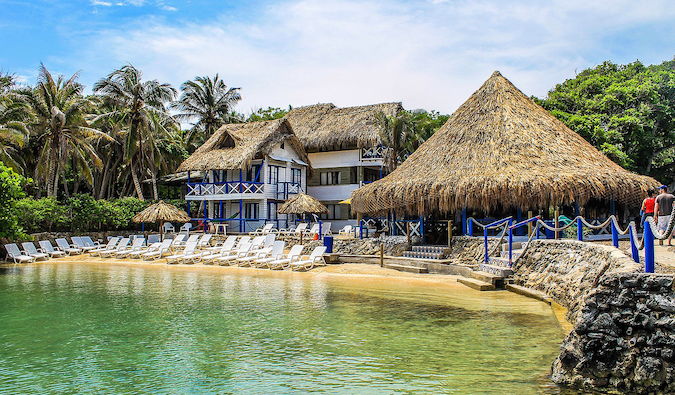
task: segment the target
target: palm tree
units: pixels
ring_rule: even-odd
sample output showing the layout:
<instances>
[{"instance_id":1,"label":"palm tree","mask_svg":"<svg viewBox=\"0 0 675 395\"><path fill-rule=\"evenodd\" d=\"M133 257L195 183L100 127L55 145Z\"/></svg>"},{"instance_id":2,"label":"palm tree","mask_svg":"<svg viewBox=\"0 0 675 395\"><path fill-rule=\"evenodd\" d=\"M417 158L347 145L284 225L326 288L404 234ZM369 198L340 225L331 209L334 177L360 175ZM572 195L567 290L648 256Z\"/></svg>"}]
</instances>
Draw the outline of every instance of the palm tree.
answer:
<instances>
[{"instance_id":1,"label":"palm tree","mask_svg":"<svg viewBox=\"0 0 675 395\"><path fill-rule=\"evenodd\" d=\"M140 182L139 175L142 171L138 151L142 152L146 149L145 145L151 126L153 116L168 117L166 105L176 96L176 90L168 84L161 84L156 80L142 81L142 72L130 64L112 72L106 77L98 81L94 86L94 92L102 97L104 103L111 108L109 112L98 116L95 120L109 119L120 124L126 129L124 145L124 161L128 166L138 198L144 200L143 192Z\"/></svg>"},{"instance_id":2,"label":"palm tree","mask_svg":"<svg viewBox=\"0 0 675 395\"><path fill-rule=\"evenodd\" d=\"M215 78L205 77L196 77L194 81L187 81L181 85L182 95L171 107L181 112L175 116L180 121L196 121L186 136L186 143L189 144L196 134L202 134L204 140L213 134L222 124L241 122L232 110L241 99L239 88L228 88L216 73Z\"/></svg>"},{"instance_id":3,"label":"palm tree","mask_svg":"<svg viewBox=\"0 0 675 395\"><path fill-rule=\"evenodd\" d=\"M31 119L29 108L26 103L13 97L9 94L0 95L0 160L17 172L22 174L22 159L18 154L17 149L23 148L29 137L29 132L27 124Z\"/></svg>"},{"instance_id":4,"label":"palm tree","mask_svg":"<svg viewBox=\"0 0 675 395\"><path fill-rule=\"evenodd\" d=\"M68 163L72 163L85 177L89 183L93 185L92 170L91 165L101 167L101 161L92 145L95 140L109 137L98 130L89 127L85 117L90 106L90 102L82 96L83 86L78 82L79 72L66 80L61 75L55 80L45 66L40 64L37 88L23 90L21 94L33 111L37 121L32 126L41 146L37 167L37 174L46 181L48 197L56 197L59 183L59 176L63 174Z\"/></svg>"},{"instance_id":5,"label":"palm tree","mask_svg":"<svg viewBox=\"0 0 675 395\"><path fill-rule=\"evenodd\" d=\"M410 139L415 135L414 130L414 126L410 119L408 113L404 112L394 117L385 115L382 111L374 113L374 123L379 128L379 132L382 144L385 148L383 154L383 160L385 168L390 172L398 166L399 162L403 161L407 152L407 148L410 144Z\"/></svg>"}]
</instances>

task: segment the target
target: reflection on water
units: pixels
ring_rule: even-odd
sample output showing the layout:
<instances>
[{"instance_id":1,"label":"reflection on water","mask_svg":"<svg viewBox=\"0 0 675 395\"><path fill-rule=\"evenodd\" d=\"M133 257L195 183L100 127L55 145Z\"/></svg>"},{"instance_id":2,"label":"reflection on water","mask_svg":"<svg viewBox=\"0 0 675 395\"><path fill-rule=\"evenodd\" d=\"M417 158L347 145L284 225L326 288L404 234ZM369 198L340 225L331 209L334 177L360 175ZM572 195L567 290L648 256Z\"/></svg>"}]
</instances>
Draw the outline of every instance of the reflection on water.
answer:
<instances>
[{"instance_id":1,"label":"reflection on water","mask_svg":"<svg viewBox=\"0 0 675 395\"><path fill-rule=\"evenodd\" d=\"M236 274L229 270L215 271L176 270L166 267L103 266L67 263L54 263L0 271L0 343L0 393L88 392L227 393L375 393L558 394L562 392L545 377L563 336L547 305L503 292L480 293L465 289L394 284L376 279L324 278L306 275L278 276Z\"/></svg>"}]
</instances>

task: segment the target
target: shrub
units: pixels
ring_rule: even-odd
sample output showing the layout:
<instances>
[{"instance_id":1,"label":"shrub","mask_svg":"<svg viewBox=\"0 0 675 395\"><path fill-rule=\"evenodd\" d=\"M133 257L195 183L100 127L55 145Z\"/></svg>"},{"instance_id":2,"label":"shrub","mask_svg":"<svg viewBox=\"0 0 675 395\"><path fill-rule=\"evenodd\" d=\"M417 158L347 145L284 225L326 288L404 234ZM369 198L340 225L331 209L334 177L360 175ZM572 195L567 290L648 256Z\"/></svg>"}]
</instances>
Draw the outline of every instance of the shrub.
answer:
<instances>
[{"instance_id":1,"label":"shrub","mask_svg":"<svg viewBox=\"0 0 675 395\"><path fill-rule=\"evenodd\" d=\"M28 233L34 233L42 231L50 231L60 229L70 223L67 207L60 203L54 198L43 198L39 199L25 198L16 202L16 214L17 220Z\"/></svg>"},{"instance_id":2,"label":"shrub","mask_svg":"<svg viewBox=\"0 0 675 395\"><path fill-rule=\"evenodd\" d=\"M15 239L18 238L24 238L25 234L22 229L18 224L16 213L16 202L25 196L22 190L22 185L26 184L29 180L16 173L10 168L6 167L4 163L0 162L0 237Z\"/></svg>"}]
</instances>

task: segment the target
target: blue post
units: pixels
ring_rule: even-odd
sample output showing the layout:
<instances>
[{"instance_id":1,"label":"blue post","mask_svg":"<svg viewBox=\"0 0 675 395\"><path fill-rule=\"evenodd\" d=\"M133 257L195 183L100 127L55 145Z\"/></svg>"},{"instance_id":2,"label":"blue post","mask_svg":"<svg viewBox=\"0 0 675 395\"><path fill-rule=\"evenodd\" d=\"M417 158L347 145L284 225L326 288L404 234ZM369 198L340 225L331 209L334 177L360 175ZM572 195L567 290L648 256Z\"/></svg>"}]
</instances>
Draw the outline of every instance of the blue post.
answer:
<instances>
[{"instance_id":1,"label":"blue post","mask_svg":"<svg viewBox=\"0 0 675 395\"><path fill-rule=\"evenodd\" d=\"M321 240L322 236L322 222L319 218L318 222L319 224L319 237Z\"/></svg>"},{"instance_id":2,"label":"blue post","mask_svg":"<svg viewBox=\"0 0 675 395\"><path fill-rule=\"evenodd\" d=\"M577 217L577 236L579 241L583 241L583 226L581 217Z\"/></svg>"},{"instance_id":3,"label":"blue post","mask_svg":"<svg viewBox=\"0 0 675 395\"><path fill-rule=\"evenodd\" d=\"M190 217L191 216L190 211L190 202L191 204L190 200L187 200L187 213Z\"/></svg>"},{"instance_id":4,"label":"blue post","mask_svg":"<svg viewBox=\"0 0 675 395\"><path fill-rule=\"evenodd\" d=\"M637 246L636 241L631 230L629 230L629 233L631 245L631 252L633 260L637 263L639 263L640 262L638 250ZM645 246L646 244L646 239L645 241Z\"/></svg>"},{"instance_id":5,"label":"blue post","mask_svg":"<svg viewBox=\"0 0 675 395\"><path fill-rule=\"evenodd\" d=\"M511 219L510 221L509 219L509 266L511 266L512 262L512 253L513 235L513 230L511 229L512 223Z\"/></svg>"},{"instance_id":6,"label":"blue post","mask_svg":"<svg viewBox=\"0 0 675 395\"><path fill-rule=\"evenodd\" d=\"M420 232L422 240L422 244L425 244L425 238L424 225L424 221L422 215L420 218Z\"/></svg>"},{"instance_id":7,"label":"blue post","mask_svg":"<svg viewBox=\"0 0 675 395\"><path fill-rule=\"evenodd\" d=\"M539 240L540 238L540 234L538 229L539 225L539 221L538 219L535 223L534 231L536 235L536 239Z\"/></svg>"},{"instance_id":8,"label":"blue post","mask_svg":"<svg viewBox=\"0 0 675 395\"><path fill-rule=\"evenodd\" d=\"M144 232L144 227L145 223L143 221L142 226L142 232Z\"/></svg>"},{"instance_id":9,"label":"blue post","mask_svg":"<svg viewBox=\"0 0 675 395\"><path fill-rule=\"evenodd\" d=\"M646 226L644 228L644 238L645 260L645 273L654 273L654 237L651 226L645 221Z\"/></svg>"},{"instance_id":10,"label":"blue post","mask_svg":"<svg viewBox=\"0 0 675 395\"><path fill-rule=\"evenodd\" d=\"M362 218L359 222L359 231L360 239L363 239L363 222Z\"/></svg>"},{"instance_id":11,"label":"blue post","mask_svg":"<svg viewBox=\"0 0 675 395\"><path fill-rule=\"evenodd\" d=\"M612 234L612 242L615 248L619 248L618 233L618 231L614 222L613 220L611 224Z\"/></svg>"},{"instance_id":12,"label":"blue post","mask_svg":"<svg viewBox=\"0 0 675 395\"><path fill-rule=\"evenodd\" d=\"M243 226L244 222L242 222L243 216L243 203L240 194L239 207L239 223L240 233L243 233ZM239 192L241 195L242 191L242 186L243 180L242 169L240 169L239 172Z\"/></svg>"},{"instance_id":13,"label":"blue post","mask_svg":"<svg viewBox=\"0 0 675 395\"><path fill-rule=\"evenodd\" d=\"M487 265L488 261L488 238L487 240L488 235L488 231L487 227L485 228L484 229L484 238L485 256L485 262Z\"/></svg>"},{"instance_id":14,"label":"blue post","mask_svg":"<svg viewBox=\"0 0 675 395\"><path fill-rule=\"evenodd\" d=\"M462 235L467 235L467 216L466 209L462 209Z\"/></svg>"}]
</instances>

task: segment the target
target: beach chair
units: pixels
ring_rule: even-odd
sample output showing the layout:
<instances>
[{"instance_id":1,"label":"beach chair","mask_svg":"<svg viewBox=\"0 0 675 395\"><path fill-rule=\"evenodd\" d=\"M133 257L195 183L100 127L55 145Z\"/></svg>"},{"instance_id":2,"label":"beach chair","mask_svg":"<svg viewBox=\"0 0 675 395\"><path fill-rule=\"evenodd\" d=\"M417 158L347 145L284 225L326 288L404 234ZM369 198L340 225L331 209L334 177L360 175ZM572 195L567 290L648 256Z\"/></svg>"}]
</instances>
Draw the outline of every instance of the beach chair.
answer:
<instances>
[{"instance_id":1,"label":"beach chair","mask_svg":"<svg viewBox=\"0 0 675 395\"><path fill-rule=\"evenodd\" d=\"M274 226L274 224L273 223L269 223L262 226L264 227L259 228L252 232L249 232L249 235L256 236L261 235L265 235L271 232Z\"/></svg>"},{"instance_id":2,"label":"beach chair","mask_svg":"<svg viewBox=\"0 0 675 395\"><path fill-rule=\"evenodd\" d=\"M128 257L132 259L136 259L140 258L142 254L149 252L154 251L160 248L162 244L161 242L155 242L153 243L148 245L144 248L142 248L135 250L129 252Z\"/></svg>"},{"instance_id":3,"label":"beach chair","mask_svg":"<svg viewBox=\"0 0 675 395\"><path fill-rule=\"evenodd\" d=\"M280 240L274 242L272 250L268 255L264 257L260 257L251 262L249 266L260 268L268 268L268 262L280 259L282 259L285 246L285 242Z\"/></svg>"},{"instance_id":4,"label":"beach chair","mask_svg":"<svg viewBox=\"0 0 675 395\"><path fill-rule=\"evenodd\" d=\"M76 248L78 248L84 252L87 253L91 250L95 249L98 247L92 243L92 245L88 245L84 240L83 237L71 237L72 243Z\"/></svg>"},{"instance_id":5,"label":"beach chair","mask_svg":"<svg viewBox=\"0 0 675 395\"><path fill-rule=\"evenodd\" d=\"M299 223L294 229L290 229L287 231L281 232L283 231L278 232L286 236L298 236L298 237L305 231L306 231L308 224L306 223Z\"/></svg>"},{"instance_id":6,"label":"beach chair","mask_svg":"<svg viewBox=\"0 0 675 395\"><path fill-rule=\"evenodd\" d=\"M177 253L166 257L167 263L168 264L176 263L180 263L184 257L194 254L197 249L197 241L187 241L184 248L181 253Z\"/></svg>"},{"instance_id":7,"label":"beach chair","mask_svg":"<svg viewBox=\"0 0 675 395\"><path fill-rule=\"evenodd\" d=\"M199 248L206 248L210 246L210 241L212 237L212 234L203 234L199 240L198 244Z\"/></svg>"},{"instance_id":8,"label":"beach chair","mask_svg":"<svg viewBox=\"0 0 675 395\"><path fill-rule=\"evenodd\" d=\"M97 241L96 242L92 240L90 236L81 236L80 238L86 248L81 248L86 252L91 252L91 250L98 248L102 245Z\"/></svg>"},{"instance_id":9,"label":"beach chair","mask_svg":"<svg viewBox=\"0 0 675 395\"><path fill-rule=\"evenodd\" d=\"M163 232L166 233L173 233L175 232L175 228L173 224L169 222L165 222L163 225Z\"/></svg>"},{"instance_id":10,"label":"beach chair","mask_svg":"<svg viewBox=\"0 0 675 395\"><path fill-rule=\"evenodd\" d=\"M149 245L156 243L161 243L161 236L158 234L152 234L148 236L147 243Z\"/></svg>"},{"instance_id":11,"label":"beach chair","mask_svg":"<svg viewBox=\"0 0 675 395\"><path fill-rule=\"evenodd\" d=\"M22 246L24 250L23 253L26 255L32 256L33 257L37 260L43 259L44 260L48 260L49 258L49 254L43 252L39 252L35 246L32 242L24 242L23 241Z\"/></svg>"},{"instance_id":12,"label":"beach chair","mask_svg":"<svg viewBox=\"0 0 675 395\"><path fill-rule=\"evenodd\" d=\"M216 251L220 251L223 245L228 242L231 241L233 245L236 243L237 237L236 235L232 235L227 237L227 238L224 242L216 244L215 246L204 248L202 250L210 251L211 252Z\"/></svg>"},{"instance_id":13,"label":"beach chair","mask_svg":"<svg viewBox=\"0 0 675 395\"><path fill-rule=\"evenodd\" d=\"M267 262L268 268L274 270L281 270L285 268L289 267L290 263L299 260L303 249L303 245L294 245L289 252L284 258L273 260Z\"/></svg>"},{"instance_id":14,"label":"beach chair","mask_svg":"<svg viewBox=\"0 0 675 395\"><path fill-rule=\"evenodd\" d=\"M276 234L273 234L271 233L266 235L264 241L263 248L271 248L276 240Z\"/></svg>"},{"instance_id":15,"label":"beach chair","mask_svg":"<svg viewBox=\"0 0 675 395\"><path fill-rule=\"evenodd\" d=\"M215 250L203 250L201 256L199 260L204 264L213 264L215 259L229 254L235 248L236 238L226 240L224 244L218 247L212 247L217 249Z\"/></svg>"},{"instance_id":16,"label":"beach chair","mask_svg":"<svg viewBox=\"0 0 675 395\"><path fill-rule=\"evenodd\" d=\"M346 225L339 231L339 235L347 237L348 236L353 236L353 225Z\"/></svg>"},{"instance_id":17,"label":"beach chair","mask_svg":"<svg viewBox=\"0 0 675 395\"><path fill-rule=\"evenodd\" d=\"M321 226L322 237L323 236L328 236L332 235L332 230L331 232L332 224L331 222L324 222Z\"/></svg>"},{"instance_id":18,"label":"beach chair","mask_svg":"<svg viewBox=\"0 0 675 395\"><path fill-rule=\"evenodd\" d=\"M319 227L320 227L318 223L314 223L316 224L312 225L311 229L303 231L304 236L308 236L312 237L314 234L318 234L319 232Z\"/></svg>"},{"instance_id":19,"label":"beach chair","mask_svg":"<svg viewBox=\"0 0 675 395\"><path fill-rule=\"evenodd\" d=\"M41 251L49 254L51 258L55 258L62 257L66 253L62 251L54 248L50 241L46 240L38 241L41 248Z\"/></svg>"},{"instance_id":20,"label":"beach chair","mask_svg":"<svg viewBox=\"0 0 675 395\"><path fill-rule=\"evenodd\" d=\"M257 259L261 259L266 258L273 252L273 246L275 241L274 237L271 238L267 236L275 236L273 235L265 236L263 247L259 249L255 250L252 247L249 251L248 256L244 256L236 259L236 264L243 267L252 266L253 262ZM272 242L267 243L269 239ZM283 250L280 252L283 253Z\"/></svg>"},{"instance_id":21,"label":"beach chair","mask_svg":"<svg viewBox=\"0 0 675 395\"><path fill-rule=\"evenodd\" d=\"M4 246L7 252L6 260L13 259L15 263L30 263L35 262L36 258L22 253L19 249L17 245L13 243L9 244L5 244Z\"/></svg>"},{"instance_id":22,"label":"beach chair","mask_svg":"<svg viewBox=\"0 0 675 395\"><path fill-rule=\"evenodd\" d=\"M133 241L132 245L119 250L114 254L116 259L121 259L129 256L130 253L134 251L138 251L142 249L145 244L145 238L141 237L136 237Z\"/></svg>"},{"instance_id":23,"label":"beach chair","mask_svg":"<svg viewBox=\"0 0 675 395\"><path fill-rule=\"evenodd\" d=\"M188 244L192 242L197 243L201 235L197 234L192 234L194 235L190 235L186 241L176 241L175 240L171 247L180 248L181 248Z\"/></svg>"},{"instance_id":24,"label":"beach chair","mask_svg":"<svg viewBox=\"0 0 675 395\"><path fill-rule=\"evenodd\" d=\"M158 249L150 251L140 254L141 259L145 261L150 261L155 259L160 258L170 251L172 240L170 239L165 239L161 244Z\"/></svg>"},{"instance_id":25,"label":"beach chair","mask_svg":"<svg viewBox=\"0 0 675 395\"><path fill-rule=\"evenodd\" d=\"M180 233L190 234L189 233L192 227L192 223L188 222L189 223L185 223L180 227L179 232Z\"/></svg>"},{"instance_id":26,"label":"beach chair","mask_svg":"<svg viewBox=\"0 0 675 395\"><path fill-rule=\"evenodd\" d=\"M230 263L236 263L236 259L248 255L251 249L252 245L251 241L243 243L237 248L233 250L229 253L218 258L214 259L214 262L220 265L230 265Z\"/></svg>"},{"instance_id":27,"label":"beach chair","mask_svg":"<svg viewBox=\"0 0 675 395\"><path fill-rule=\"evenodd\" d=\"M179 234L174 238L168 240L172 240L172 244L171 242L170 247L171 250L175 250L181 248L182 245L184 245L186 236L185 234Z\"/></svg>"},{"instance_id":28,"label":"beach chair","mask_svg":"<svg viewBox=\"0 0 675 395\"><path fill-rule=\"evenodd\" d=\"M67 254L68 256L73 255L77 255L82 253L82 250L73 246L71 246L65 238L57 238L55 241L59 249Z\"/></svg>"},{"instance_id":29,"label":"beach chair","mask_svg":"<svg viewBox=\"0 0 675 395\"><path fill-rule=\"evenodd\" d=\"M317 246L312 252L306 259L301 259L295 262L291 262L289 265L292 270L311 270L315 266L319 264L325 265L324 255L326 251L327 247L323 246Z\"/></svg>"},{"instance_id":30,"label":"beach chair","mask_svg":"<svg viewBox=\"0 0 675 395\"><path fill-rule=\"evenodd\" d=\"M251 242L252 246L251 247L252 250L257 250L263 248L266 236L255 236Z\"/></svg>"},{"instance_id":31,"label":"beach chair","mask_svg":"<svg viewBox=\"0 0 675 395\"><path fill-rule=\"evenodd\" d=\"M117 252L122 251L128 248L128 247L130 240L129 238L122 238L116 246L109 250L100 251L98 254L99 256L104 258L107 257L111 257L117 253Z\"/></svg>"},{"instance_id":32,"label":"beach chair","mask_svg":"<svg viewBox=\"0 0 675 395\"><path fill-rule=\"evenodd\" d=\"M112 237L105 246L102 246L96 249L90 250L90 255L100 255L100 252L114 249L116 245L121 239L120 237Z\"/></svg>"}]
</instances>

